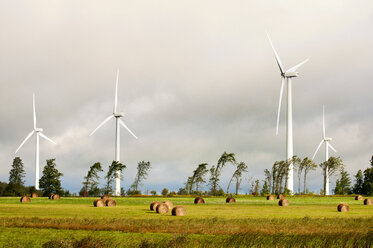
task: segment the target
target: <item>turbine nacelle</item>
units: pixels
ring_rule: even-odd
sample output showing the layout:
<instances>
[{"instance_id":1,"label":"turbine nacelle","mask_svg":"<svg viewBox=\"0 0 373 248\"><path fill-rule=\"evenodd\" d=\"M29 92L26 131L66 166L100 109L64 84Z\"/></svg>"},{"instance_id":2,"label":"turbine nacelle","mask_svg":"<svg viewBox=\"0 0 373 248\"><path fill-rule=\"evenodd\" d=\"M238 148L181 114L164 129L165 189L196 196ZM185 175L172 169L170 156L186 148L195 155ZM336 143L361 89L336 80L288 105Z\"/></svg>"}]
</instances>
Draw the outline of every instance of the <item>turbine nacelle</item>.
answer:
<instances>
[{"instance_id":1,"label":"turbine nacelle","mask_svg":"<svg viewBox=\"0 0 373 248\"><path fill-rule=\"evenodd\" d=\"M332 141L332 138L326 137L325 136L324 141Z\"/></svg>"},{"instance_id":2,"label":"turbine nacelle","mask_svg":"<svg viewBox=\"0 0 373 248\"><path fill-rule=\"evenodd\" d=\"M114 117L119 118L124 116L124 113L122 112L118 112L120 113L113 113Z\"/></svg>"},{"instance_id":3,"label":"turbine nacelle","mask_svg":"<svg viewBox=\"0 0 373 248\"><path fill-rule=\"evenodd\" d=\"M35 128L34 131L37 132L43 132L43 129L41 128Z\"/></svg>"},{"instance_id":4,"label":"turbine nacelle","mask_svg":"<svg viewBox=\"0 0 373 248\"><path fill-rule=\"evenodd\" d=\"M288 71L286 72L285 72L284 76L288 78L293 77L298 77L298 74L300 73L291 71L290 72Z\"/></svg>"}]
</instances>

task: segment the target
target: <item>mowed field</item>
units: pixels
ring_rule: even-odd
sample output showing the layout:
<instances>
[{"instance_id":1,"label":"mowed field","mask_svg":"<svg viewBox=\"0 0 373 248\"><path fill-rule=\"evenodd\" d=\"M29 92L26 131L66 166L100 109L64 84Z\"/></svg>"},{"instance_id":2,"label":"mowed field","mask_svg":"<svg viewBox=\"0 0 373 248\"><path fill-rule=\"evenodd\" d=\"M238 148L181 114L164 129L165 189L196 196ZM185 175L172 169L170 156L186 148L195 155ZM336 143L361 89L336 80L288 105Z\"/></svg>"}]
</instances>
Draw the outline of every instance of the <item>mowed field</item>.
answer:
<instances>
[{"instance_id":1,"label":"mowed field","mask_svg":"<svg viewBox=\"0 0 373 248\"><path fill-rule=\"evenodd\" d=\"M275 247L373 247L373 206L365 206L362 201L355 201L353 197L288 197L291 206L285 207L278 206L278 200L268 201L263 197L241 196L236 198L236 204L225 204L225 197L205 197L206 204L194 205L194 197L131 197L115 198L118 206L98 208L93 207L94 198L64 198L54 201L44 197L31 199L31 203L19 203L19 197L8 197L0 198L0 247ZM154 211L150 211L149 206L152 201L162 201L167 199L171 200L174 205L181 205L186 208L187 216L173 216L169 214L158 214ZM337 212L337 206L341 201L350 205L350 212Z\"/></svg>"}]
</instances>

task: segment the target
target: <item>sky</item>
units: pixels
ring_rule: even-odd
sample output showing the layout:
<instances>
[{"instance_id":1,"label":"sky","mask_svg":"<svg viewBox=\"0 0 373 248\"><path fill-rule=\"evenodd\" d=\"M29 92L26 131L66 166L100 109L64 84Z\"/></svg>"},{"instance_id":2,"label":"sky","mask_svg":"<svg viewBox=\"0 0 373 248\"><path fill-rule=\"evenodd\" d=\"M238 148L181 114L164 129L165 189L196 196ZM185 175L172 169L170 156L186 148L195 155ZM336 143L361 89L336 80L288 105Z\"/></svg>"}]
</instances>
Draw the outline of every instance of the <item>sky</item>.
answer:
<instances>
[{"instance_id":1,"label":"sky","mask_svg":"<svg viewBox=\"0 0 373 248\"><path fill-rule=\"evenodd\" d=\"M360 169L368 168L373 151L373 112L372 108L373 76L373 2L336 0L326 1L235 1L207 0L121 1L70 0L20 1L0 0L0 181L7 182L14 157L21 156L26 170L26 185L33 185L35 169L35 137L33 137L14 155L17 148L32 129L32 93L36 95L37 126L44 129L44 134L56 141L56 146L41 138L40 145L40 172L46 163L46 159L56 158L57 168L63 173L62 186L72 192L78 192L89 167L96 162L101 162L105 171L101 175L101 182L114 157L115 123L113 119L89 138L90 133L112 112L113 106L116 71L120 69L118 110L124 112L123 120L140 139L135 139L122 128L121 133L121 162L127 165L121 185L126 189L133 183L138 161L151 161L152 167L140 190L161 190L165 187L177 191L201 162L215 165L223 151L235 153L237 161L245 161L249 168L243 179L240 192L249 192L251 180L264 180L264 170L272 167L273 163L286 158L286 93L282 104L279 135L275 136L278 101L281 82L279 70L266 35L267 30L286 69L308 58L308 62L299 69L299 76L293 80L293 116L294 154L302 158L312 156L322 137L322 105L326 111L326 133L337 152L330 151L330 155L341 157L348 172L353 175ZM308 188L318 194L322 187L322 172L319 168L308 175ZM235 168L228 164L223 170L220 185L224 190ZM314 162L323 163L324 153L322 148ZM336 178L332 177L332 189ZM299 185L294 177L295 188Z\"/></svg>"}]
</instances>

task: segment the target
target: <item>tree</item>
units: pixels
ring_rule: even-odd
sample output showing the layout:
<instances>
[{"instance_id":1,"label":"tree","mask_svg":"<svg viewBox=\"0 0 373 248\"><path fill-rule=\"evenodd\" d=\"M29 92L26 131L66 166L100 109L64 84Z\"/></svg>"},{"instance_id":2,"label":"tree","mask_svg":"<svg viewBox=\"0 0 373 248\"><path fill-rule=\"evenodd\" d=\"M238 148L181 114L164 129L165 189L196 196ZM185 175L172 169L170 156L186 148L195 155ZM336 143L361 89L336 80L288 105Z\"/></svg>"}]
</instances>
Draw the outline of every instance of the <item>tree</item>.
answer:
<instances>
[{"instance_id":1,"label":"tree","mask_svg":"<svg viewBox=\"0 0 373 248\"><path fill-rule=\"evenodd\" d=\"M266 177L265 181L268 188L270 192L268 194L272 191L271 190L273 178L272 172L267 169L264 170L265 175L265 179Z\"/></svg>"},{"instance_id":2,"label":"tree","mask_svg":"<svg viewBox=\"0 0 373 248\"><path fill-rule=\"evenodd\" d=\"M319 165L322 169L323 171L323 175L324 179L323 188L324 196L326 193L326 179L328 174L330 177L343 168L343 163L340 157L331 157L326 161L324 162Z\"/></svg>"},{"instance_id":3,"label":"tree","mask_svg":"<svg viewBox=\"0 0 373 248\"><path fill-rule=\"evenodd\" d=\"M301 178L302 172L304 168L302 162L301 164L302 160L296 156L293 156L292 160L290 161L293 162L294 168L296 168L297 172L298 180L298 192L300 195L301 191Z\"/></svg>"},{"instance_id":4,"label":"tree","mask_svg":"<svg viewBox=\"0 0 373 248\"><path fill-rule=\"evenodd\" d=\"M264 183L261 191L261 195L263 196L267 194L270 194L270 188L268 184L267 180L263 180Z\"/></svg>"},{"instance_id":5,"label":"tree","mask_svg":"<svg viewBox=\"0 0 373 248\"><path fill-rule=\"evenodd\" d=\"M134 181L132 185L131 186L132 190L137 191L138 191L139 184L141 184L141 181L145 180L147 178L148 172L151 168L151 166L150 162L148 162L142 161L138 163L137 169L137 173Z\"/></svg>"},{"instance_id":6,"label":"tree","mask_svg":"<svg viewBox=\"0 0 373 248\"><path fill-rule=\"evenodd\" d=\"M120 178L122 175L123 170L127 167L123 164L118 161L113 161L111 165L110 164L109 169L105 177L106 181L107 179L104 193L107 194L112 194L113 190L111 185L116 178Z\"/></svg>"},{"instance_id":7,"label":"tree","mask_svg":"<svg viewBox=\"0 0 373 248\"><path fill-rule=\"evenodd\" d=\"M363 189L363 193L367 195L373 195L373 157L372 155L371 162L371 167L364 170L364 176Z\"/></svg>"},{"instance_id":8,"label":"tree","mask_svg":"<svg viewBox=\"0 0 373 248\"><path fill-rule=\"evenodd\" d=\"M56 167L55 159L50 159L46 161L47 163L43 170L43 176L40 178L39 183L40 188L42 189L45 196L49 195L51 193L56 193L61 195L63 194L63 190L61 186L61 182L60 179L63 175L64 174L60 173Z\"/></svg>"},{"instance_id":9,"label":"tree","mask_svg":"<svg viewBox=\"0 0 373 248\"><path fill-rule=\"evenodd\" d=\"M232 176L232 177L229 182L226 193L229 193L229 190L231 182L234 180L236 181L236 195L238 195L238 193L239 187L242 181L242 174L247 171L248 166L243 162L240 162L237 166L235 171Z\"/></svg>"},{"instance_id":10,"label":"tree","mask_svg":"<svg viewBox=\"0 0 373 248\"><path fill-rule=\"evenodd\" d=\"M100 194L98 186L99 185L98 180L100 178L98 175L98 173L103 171L103 170L100 163L99 162L95 162L90 168L87 174L88 175L84 177L85 181L83 183L83 189L82 187L83 194L83 196L85 191L89 196L96 196Z\"/></svg>"},{"instance_id":11,"label":"tree","mask_svg":"<svg viewBox=\"0 0 373 248\"><path fill-rule=\"evenodd\" d=\"M307 175L309 171L314 170L317 168L317 164L312 161L312 160L307 157L306 157L302 160L301 165L302 166L304 173L304 183L303 193L307 193L307 189L306 185L307 181Z\"/></svg>"},{"instance_id":12,"label":"tree","mask_svg":"<svg viewBox=\"0 0 373 248\"><path fill-rule=\"evenodd\" d=\"M363 187L364 179L362 170L359 170L355 176L354 175L355 179L355 184L353 188L353 193L356 194L364 194L363 191Z\"/></svg>"},{"instance_id":13,"label":"tree","mask_svg":"<svg viewBox=\"0 0 373 248\"><path fill-rule=\"evenodd\" d=\"M23 178L25 177L25 173L23 163L20 157L15 157L13 161L12 168L9 173L9 183L6 190L10 195L22 195L25 193L24 190L24 182Z\"/></svg>"},{"instance_id":14,"label":"tree","mask_svg":"<svg viewBox=\"0 0 373 248\"><path fill-rule=\"evenodd\" d=\"M351 183L348 172L344 170L343 166L340 173L340 178L336 181L336 185L335 190L334 189L335 194L344 195L348 194L351 192L350 185L351 187Z\"/></svg>"},{"instance_id":15,"label":"tree","mask_svg":"<svg viewBox=\"0 0 373 248\"><path fill-rule=\"evenodd\" d=\"M256 179L253 193L253 195L258 195L259 192L260 182L261 181L257 180Z\"/></svg>"},{"instance_id":16,"label":"tree","mask_svg":"<svg viewBox=\"0 0 373 248\"><path fill-rule=\"evenodd\" d=\"M220 180L221 171L224 166L228 163L236 164L235 154L234 153L230 153L224 152L219 159L217 164L216 167L214 165L210 170L210 177L209 181L211 186L211 192L214 196L215 195L217 194L219 185L218 184Z\"/></svg>"},{"instance_id":17,"label":"tree","mask_svg":"<svg viewBox=\"0 0 373 248\"><path fill-rule=\"evenodd\" d=\"M207 166L209 164L205 163L201 163L203 164L199 164L196 170L193 172L193 176L192 177L194 182L196 186L196 191L199 192L200 190L201 185L205 184L206 182L204 178L206 175L208 171Z\"/></svg>"},{"instance_id":18,"label":"tree","mask_svg":"<svg viewBox=\"0 0 373 248\"><path fill-rule=\"evenodd\" d=\"M157 195L157 191L153 190L149 192L154 196Z\"/></svg>"},{"instance_id":19,"label":"tree","mask_svg":"<svg viewBox=\"0 0 373 248\"><path fill-rule=\"evenodd\" d=\"M161 193L164 197L165 196L168 194L168 189L166 188L164 188Z\"/></svg>"}]
</instances>

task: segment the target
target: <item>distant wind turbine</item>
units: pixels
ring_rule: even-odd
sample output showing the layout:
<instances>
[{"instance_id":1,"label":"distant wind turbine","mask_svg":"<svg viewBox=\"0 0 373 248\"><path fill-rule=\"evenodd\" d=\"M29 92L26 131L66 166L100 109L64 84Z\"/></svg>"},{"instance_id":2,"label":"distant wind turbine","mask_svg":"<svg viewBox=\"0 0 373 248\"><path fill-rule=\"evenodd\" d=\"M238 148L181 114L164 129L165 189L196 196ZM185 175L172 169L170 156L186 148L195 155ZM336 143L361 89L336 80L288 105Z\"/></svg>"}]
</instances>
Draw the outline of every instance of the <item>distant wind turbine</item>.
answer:
<instances>
[{"instance_id":1,"label":"distant wind turbine","mask_svg":"<svg viewBox=\"0 0 373 248\"><path fill-rule=\"evenodd\" d=\"M133 137L137 139L136 135L130 130L120 118L123 117L123 112L117 112L118 89L119 71L119 69L117 72L116 82L115 93L114 104L113 113L104 120L89 136L93 135L95 132L107 122L114 117L116 118L116 128L115 149L115 161L119 162L120 160L120 125L122 125ZM115 195L119 196L120 194L120 171L116 171L115 190Z\"/></svg>"},{"instance_id":2,"label":"distant wind turbine","mask_svg":"<svg viewBox=\"0 0 373 248\"><path fill-rule=\"evenodd\" d=\"M41 132L43 132L43 129L41 128L37 128L36 125L36 119L35 100L35 96L33 93L33 119L34 129L29 133L25 139L18 148L15 153L15 155L18 151L33 134L36 133L36 146L35 165L35 187L38 191L39 189L39 136L40 136L56 145L56 143Z\"/></svg>"},{"instance_id":3,"label":"distant wind turbine","mask_svg":"<svg viewBox=\"0 0 373 248\"><path fill-rule=\"evenodd\" d=\"M312 158L312 160L314 159L318 151L324 142L325 144L325 161L328 161L329 157L329 153L328 149L329 147L335 152L337 152L332 146L329 142L333 139L332 138L326 137L325 124L325 109L323 105L323 126L322 135L322 139L317 148ZM326 190L325 194L328 195L329 195L330 190L329 189L329 177L328 170L326 170Z\"/></svg>"},{"instance_id":4,"label":"distant wind turbine","mask_svg":"<svg viewBox=\"0 0 373 248\"><path fill-rule=\"evenodd\" d=\"M298 76L297 69L308 61L307 59L293 67L285 71L279 56L274 47L270 38L269 34L267 32L267 36L274 53L281 75L281 86L279 102L277 120L276 132L276 136L278 135L279 123L281 104L284 86L285 80L286 77L287 83L287 119L286 134L287 132L286 141L286 157L288 162L293 156L293 140L292 117L292 84L291 79ZM287 188L293 193L293 164L290 164L287 180Z\"/></svg>"}]
</instances>

